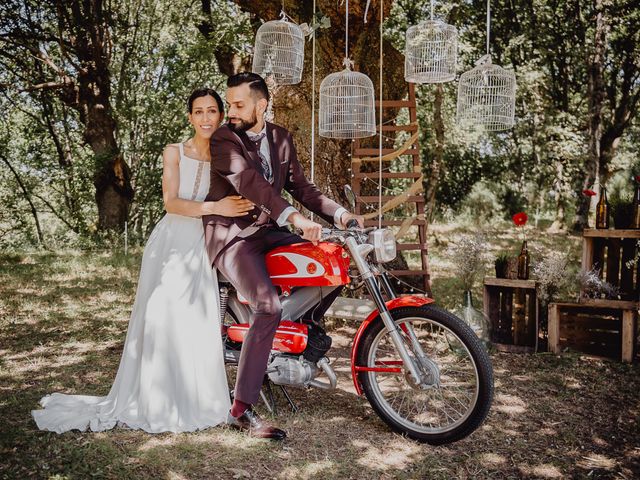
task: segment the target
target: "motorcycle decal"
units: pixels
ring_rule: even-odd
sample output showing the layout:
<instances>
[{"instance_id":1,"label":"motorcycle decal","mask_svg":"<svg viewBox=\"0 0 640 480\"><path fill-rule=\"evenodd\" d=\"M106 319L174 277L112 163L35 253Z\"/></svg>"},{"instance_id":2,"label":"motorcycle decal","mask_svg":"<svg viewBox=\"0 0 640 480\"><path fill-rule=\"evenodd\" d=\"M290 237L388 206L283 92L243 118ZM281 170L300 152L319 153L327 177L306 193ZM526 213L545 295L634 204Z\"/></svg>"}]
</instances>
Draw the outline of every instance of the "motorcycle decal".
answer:
<instances>
[{"instance_id":1,"label":"motorcycle decal","mask_svg":"<svg viewBox=\"0 0 640 480\"><path fill-rule=\"evenodd\" d=\"M318 286L332 286L345 285L350 282L348 271L350 259L343 247L329 242L321 242L316 245L308 242L294 244L278 247L267 254L266 259L267 268L274 285L281 287Z\"/></svg>"},{"instance_id":2,"label":"motorcycle decal","mask_svg":"<svg viewBox=\"0 0 640 480\"><path fill-rule=\"evenodd\" d=\"M358 379L357 373L363 371L392 372L398 372L401 367L368 367L364 365L356 365L356 362L360 341L370 324L379 314L379 310L375 308L361 324L354 338L351 354L351 370L355 389L358 395L362 395L362 388ZM395 298L390 300L385 303L389 311L399 308L409 306L414 306L418 307L432 303L436 300L427 297L412 295ZM389 365L393 362L388 362L387 365ZM402 365L401 361L397 364Z\"/></svg>"},{"instance_id":3,"label":"motorcycle decal","mask_svg":"<svg viewBox=\"0 0 640 480\"><path fill-rule=\"evenodd\" d=\"M295 253L285 252L283 253L277 253L271 256L276 257L283 257L293 264L296 270L292 273L288 273L283 275L272 275L271 278L282 278L286 277L301 278L310 278L323 276L325 272L324 266L315 260L303 255Z\"/></svg>"}]
</instances>

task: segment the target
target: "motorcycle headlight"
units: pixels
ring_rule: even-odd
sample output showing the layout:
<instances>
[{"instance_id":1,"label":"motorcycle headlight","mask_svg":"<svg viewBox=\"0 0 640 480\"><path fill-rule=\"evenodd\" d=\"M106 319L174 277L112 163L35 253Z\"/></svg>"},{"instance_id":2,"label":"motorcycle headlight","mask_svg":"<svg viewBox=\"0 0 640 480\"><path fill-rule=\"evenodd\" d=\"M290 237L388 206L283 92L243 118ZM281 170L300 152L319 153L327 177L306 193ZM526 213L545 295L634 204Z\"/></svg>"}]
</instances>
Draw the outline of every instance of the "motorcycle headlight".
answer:
<instances>
[{"instance_id":1,"label":"motorcycle headlight","mask_svg":"<svg viewBox=\"0 0 640 480\"><path fill-rule=\"evenodd\" d=\"M390 229L377 229L369 233L368 243L374 246L374 250L376 262L381 263L389 262L396 258L397 253L395 236Z\"/></svg>"}]
</instances>

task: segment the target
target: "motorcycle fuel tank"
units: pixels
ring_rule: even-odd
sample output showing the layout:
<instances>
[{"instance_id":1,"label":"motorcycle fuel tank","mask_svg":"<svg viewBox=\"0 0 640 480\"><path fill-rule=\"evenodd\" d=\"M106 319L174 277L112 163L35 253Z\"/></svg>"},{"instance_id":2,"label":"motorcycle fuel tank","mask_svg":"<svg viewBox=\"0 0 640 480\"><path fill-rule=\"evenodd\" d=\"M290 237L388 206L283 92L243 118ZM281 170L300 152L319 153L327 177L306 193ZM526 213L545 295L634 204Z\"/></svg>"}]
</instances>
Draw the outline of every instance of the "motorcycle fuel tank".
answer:
<instances>
[{"instance_id":1,"label":"motorcycle fuel tank","mask_svg":"<svg viewBox=\"0 0 640 480\"><path fill-rule=\"evenodd\" d=\"M307 325L302 324L290 321L281 321L276 331L272 348L277 351L285 353L300 354L306 349L308 338L308 329ZM226 331L229 339L235 342L241 343L243 342L250 325L246 324L235 324L228 327Z\"/></svg>"},{"instance_id":2,"label":"motorcycle fuel tank","mask_svg":"<svg viewBox=\"0 0 640 480\"><path fill-rule=\"evenodd\" d=\"M266 257L266 265L274 285L290 287L301 286L335 286L348 284L350 280L348 274L350 259L345 249L339 245L327 242L321 242L316 246L309 242L305 242L279 247L268 253Z\"/></svg>"}]
</instances>

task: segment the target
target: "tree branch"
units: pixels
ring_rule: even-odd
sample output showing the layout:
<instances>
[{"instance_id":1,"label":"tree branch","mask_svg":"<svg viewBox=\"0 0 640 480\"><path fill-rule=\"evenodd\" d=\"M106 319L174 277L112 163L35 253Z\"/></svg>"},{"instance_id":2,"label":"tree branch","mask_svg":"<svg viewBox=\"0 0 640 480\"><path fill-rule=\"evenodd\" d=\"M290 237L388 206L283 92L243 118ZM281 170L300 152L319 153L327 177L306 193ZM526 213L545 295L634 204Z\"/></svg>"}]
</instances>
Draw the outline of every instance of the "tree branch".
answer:
<instances>
[{"instance_id":1,"label":"tree branch","mask_svg":"<svg viewBox=\"0 0 640 480\"><path fill-rule=\"evenodd\" d=\"M0 158L7 166L14 176L16 180L22 191L25 198L29 204L32 216L33 216L36 228L37 236L39 245L44 245L44 239L39 220L36 208L31 198L30 194L18 173L8 160L4 155L0 154Z\"/></svg>"},{"instance_id":2,"label":"tree branch","mask_svg":"<svg viewBox=\"0 0 640 480\"><path fill-rule=\"evenodd\" d=\"M79 233L78 228L74 226L67 220L52 206L50 202L41 196L37 194L33 195L44 203L55 216L60 220L71 230L75 233Z\"/></svg>"}]
</instances>

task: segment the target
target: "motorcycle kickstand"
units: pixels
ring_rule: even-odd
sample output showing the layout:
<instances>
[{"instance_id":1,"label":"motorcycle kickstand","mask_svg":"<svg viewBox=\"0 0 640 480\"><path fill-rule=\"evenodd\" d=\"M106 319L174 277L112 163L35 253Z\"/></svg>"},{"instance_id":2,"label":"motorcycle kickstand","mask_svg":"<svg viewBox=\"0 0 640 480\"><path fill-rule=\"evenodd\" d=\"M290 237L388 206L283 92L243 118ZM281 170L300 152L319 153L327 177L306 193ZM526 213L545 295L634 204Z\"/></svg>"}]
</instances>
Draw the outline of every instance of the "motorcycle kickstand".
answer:
<instances>
[{"instance_id":1,"label":"motorcycle kickstand","mask_svg":"<svg viewBox=\"0 0 640 480\"><path fill-rule=\"evenodd\" d=\"M291 408L292 413L294 413L294 414L298 412L298 408L293 401L285 387L283 385L279 385L281 390L285 397Z\"/></svg>"},{"instance_id":2,"label":"motorcycle kickstand","mask_svg":"<svg viewBox=\"0 0 640 480\"><path fill-rule=\"evenodd\" d=\"M271 387L271 382L266 375L263 381L263 387L266 389L269 396L268 400L262 388L260 391L260 395L267 408L272 415L277 415L277 410L275 398L273 394L273 391Z\"/></svg>"}]
</instances>

